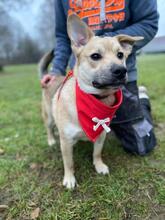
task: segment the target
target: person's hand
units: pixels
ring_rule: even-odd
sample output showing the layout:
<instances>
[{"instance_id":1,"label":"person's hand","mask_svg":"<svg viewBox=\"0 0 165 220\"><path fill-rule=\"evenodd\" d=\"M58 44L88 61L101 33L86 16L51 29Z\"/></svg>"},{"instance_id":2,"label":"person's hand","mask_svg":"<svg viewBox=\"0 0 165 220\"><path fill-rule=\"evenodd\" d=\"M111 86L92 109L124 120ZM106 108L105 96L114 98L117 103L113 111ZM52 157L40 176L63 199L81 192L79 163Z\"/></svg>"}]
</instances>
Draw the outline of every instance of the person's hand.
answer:
<instances>
[{"instance_id":1,"label":"person's hand","mask_svg":"<svg viewBox=\"0 0 165 220\"><path fill-rule=\"evenodd\" d=\"M42 89L43 88L47 88L49 86L55 81L56 77L55 75L47 74L45 75L44 75L40 82L41 82Z\"/></svg>"}]
</instances>

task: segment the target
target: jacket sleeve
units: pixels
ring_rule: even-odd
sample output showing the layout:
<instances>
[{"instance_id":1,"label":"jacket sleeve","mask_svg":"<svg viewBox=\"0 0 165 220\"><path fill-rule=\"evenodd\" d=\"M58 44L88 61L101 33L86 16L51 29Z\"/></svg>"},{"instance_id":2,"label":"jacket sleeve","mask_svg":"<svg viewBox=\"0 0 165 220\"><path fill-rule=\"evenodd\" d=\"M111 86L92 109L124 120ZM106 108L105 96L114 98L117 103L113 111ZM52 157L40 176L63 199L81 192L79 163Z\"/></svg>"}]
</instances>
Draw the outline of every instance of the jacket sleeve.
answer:
<instances>
[{"instance_id":1,"label":"jacket sleeve","mask_svg":"<svg viewBox=\"0 0 165 220\"><path fill-rule=\"evenodd\" d=\"M157 1L155 0L133 0L131 1L130 2L130 7L131 21L131 25L123 29L122 29L112 32L105 33L104 36L114 36L120 34L124 34L132 36L140 36L144 37L144 40L140 41L135 45L134 49L137 50L141 49L144 46L153 39L156 34L158 30L158 24L159 16L157 10Z\"/></svg>"},{"instance_id":2,"label":"jacket sleeve","mask_svg":"<svg viewBox=\"0 0 165 220\"><path fill-rule=\"evenodd\" d=\"M58 75L59 74L65 75L65 71L71 54L71 50L70 41L68 37L67 30L67 20L63 6L62 1L56 0L55 1L55 32L56 44L54 52L54 57L52 65L51 73L54 74Z\"/></svg>"}]
</instances>

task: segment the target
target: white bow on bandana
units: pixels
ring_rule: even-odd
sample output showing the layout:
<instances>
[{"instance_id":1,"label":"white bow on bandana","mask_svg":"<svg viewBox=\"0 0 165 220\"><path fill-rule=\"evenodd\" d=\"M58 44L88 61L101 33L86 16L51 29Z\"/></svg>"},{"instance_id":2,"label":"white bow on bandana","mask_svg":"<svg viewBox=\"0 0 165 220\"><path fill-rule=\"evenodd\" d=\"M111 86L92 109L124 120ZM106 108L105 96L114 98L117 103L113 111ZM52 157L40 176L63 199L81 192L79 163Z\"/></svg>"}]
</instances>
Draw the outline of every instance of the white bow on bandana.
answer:
<instances>
[{"instance_id":1,"label":"white bow on bandana","mask_svg":"<svg viewBox=\"0 0 165 220\"><path fill-rule=\"evenodd\" d=\"M93 117L95 118L92 118L92 121L96 123L97 123L97 124L93 126L93 130L96 131L101 125L108 134L111 130L111 129L105 124L110 122L110 118L109 117L104 119L98 119L97 117Z\"/></svg>"}]
</instances>

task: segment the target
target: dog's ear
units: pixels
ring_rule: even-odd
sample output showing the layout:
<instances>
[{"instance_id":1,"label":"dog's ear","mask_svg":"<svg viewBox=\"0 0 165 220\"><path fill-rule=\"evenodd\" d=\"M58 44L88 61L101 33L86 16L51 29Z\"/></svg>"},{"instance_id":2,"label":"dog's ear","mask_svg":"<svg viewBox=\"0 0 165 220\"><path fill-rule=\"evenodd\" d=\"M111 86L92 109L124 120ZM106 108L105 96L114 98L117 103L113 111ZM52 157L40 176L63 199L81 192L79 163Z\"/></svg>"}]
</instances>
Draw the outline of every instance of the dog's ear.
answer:
<instances>
[{"instance_id":1,"label":"dog's ear","mask_svg":"<svg viewBox=\"0 0 165 220\"><path fill-rule=\"evenodd\" d=\"M128 54L128 56L131 52L134 44L138 41L140 41L144 39L143 37L139 36L131 37L133 36L125 35L120 35L116 36L117 39L121 45Z\"/></svg>"},{"instance_id":2,"label":"dog's ear","mask_svg":"<svg viewBox=\"0 0 165 220\"><path fill-rule=\"evenodd\" d=\"M87 24L82 21L76 14L72 14L68 17L67 24L67 29L69 37L71 41L74 46L79 47L86 45L91 38L92 36L93 38L94 34L87 25Z\"/></svg>"}]
</instances>

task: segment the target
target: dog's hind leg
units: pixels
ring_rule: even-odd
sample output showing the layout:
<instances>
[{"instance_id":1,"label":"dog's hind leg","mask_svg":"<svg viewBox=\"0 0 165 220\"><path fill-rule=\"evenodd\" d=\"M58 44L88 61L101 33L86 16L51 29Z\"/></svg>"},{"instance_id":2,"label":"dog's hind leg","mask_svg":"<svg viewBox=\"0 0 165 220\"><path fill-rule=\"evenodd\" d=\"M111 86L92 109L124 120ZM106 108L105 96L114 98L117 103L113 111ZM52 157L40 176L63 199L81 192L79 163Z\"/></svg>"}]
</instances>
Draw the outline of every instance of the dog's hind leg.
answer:
<instances>
[{"instance_id":1,"label":"dog's hind leg","mask_svg":"<svg viewBox=\"0 0 165 220\"><path fill-rule=\"evenodd\" d=\"M55 127L53 120L51 116L49 116L48 120L47 129L48 141L48 145L51 146L55 144L56 142L54 135L54 125Z\"/></svg>"},{"instance_id":2,"label":"dog's hind leg","mask_svg":"<svg viewBox=\"0 0 165 220\"><path fill-rule=\"evenodd\" d=\"M56 143L54 135L54 121L50 111L49 107L44 104L42 104L42 115L46 129L47 133L47 137L48 145L51 146L55 144Z\"/></svg>"},{"instance_id":3,"label":"dog's hind leg","mask_svg":"<svg viewBox=\"0 0 165 220\"><path fill-rule=\"evenodd\" d=\"M109 174L109 169L107 165L103 163L101 154L102 152L102 150L104 142L106 135L105 131L104 133L102 133L100 137L98 139L94 144L93 160L93 163L97 172L97 173L102 174Z\"/></svg>"}]
</instances>

